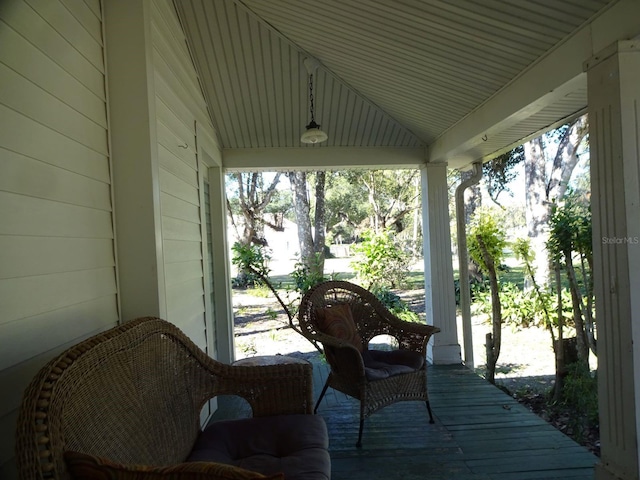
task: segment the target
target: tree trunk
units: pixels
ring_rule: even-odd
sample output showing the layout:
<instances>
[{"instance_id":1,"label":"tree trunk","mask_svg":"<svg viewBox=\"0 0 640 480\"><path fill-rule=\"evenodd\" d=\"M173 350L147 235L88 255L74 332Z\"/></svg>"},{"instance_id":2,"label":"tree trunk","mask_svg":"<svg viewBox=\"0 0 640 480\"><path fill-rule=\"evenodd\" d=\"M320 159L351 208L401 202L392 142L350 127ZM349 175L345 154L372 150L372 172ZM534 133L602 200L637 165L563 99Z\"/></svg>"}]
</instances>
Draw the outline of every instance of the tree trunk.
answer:
<instances>
[{"instance_id":1,"label":"tree trunk","mask_svg":"<svg viewBox=\"0 0 640 480\"><path fill-rule=\"evenodd\" d=\"M552 334L553 348L555 355L555 381L553 395L554 401L560 401L564 384L564 378L566 374L566 368L564 350L564 323L562 297L562 292L560 268L557 262L554 262L554 268L557 298L557 307L558 329L557 342L553 340Z\"/></svg>"},{"instance_id":2,"label":"tree trunk","mask_svg":"<svg viewBox=\"0 0 640 480\"><path fill-rule=\"evenodd\" d=\"M300 249L300 253L301 261L307 266L313 257L314 249L310 213L310 207L307 188L306 173L298 171L288 173L293 192L294 208L296 219Z\"/></svg>"},{"instance_id":3,"label":"tree trunk","mask_svg":"<svg viewBox=\"0 0 640 480\"><path fill-rule=\"evenodd\" d=\"M581 295L579 289L573 265L570 251L564 252L565 258L565 266L569 282L572 301L574 322L576 330L577 350L579 361L585 363L588 367L589 359L589 345L582 313L583 308Z\"/></svg>"},{"instance_id":4,"label":"tree trunk","mask_svg":"<svg viewBox=\"0 0 640 480\"><path fill-rule=\"evenodd\" d=\"M322 278L324 271L324 264L325 226L326 222L325 207L325 190L326 176L325 172L317 172L315 190L316 198L316 205L313 225L312 229L311 212L307 184L306 172L297 172L289 172L288 176L293 190L294 209L297 223L301 260L310 275L316 278Z\"/></svg>"},{"instance_id":5,"label":"tree trunk","mask_svg":"<svg viewBox=\"0 0 640 480\"><path fill-rule=\"evenodd\" d=\"M322 278L324 271L325 252L326 224L325 194L326 178L326 173L323 171L316 172L315 199L314 232L314 251L316 258L311 273L318 278Z\"/></svg>"},{"instance_id":6,"label":"tree trunk","mask_svg":"<svg viewBox=\"0 0 640 480\"><path fill-rule=\"evenodd\" d=\"M526 222L532 249L535 255L536 274L540 285L548 285L550 276L550 265L546 245L548 238L548 225L551 214L551 205L558 202L563 198L573 171L579 160L577 153L579 146L587 133L587 116L582 116L566 126L558 141L558 146L547 176L548 157L546 153L543 135L524 144L525 155Z\"/></svg>"},{"instance_id":7,"label":"tree trunk","mask_svg":"<svg viewBox=\"0 0 640 480\"><path fill-rule=\"evenodd\" d=\"M262 174L258 172L252 173L237 173L232 175L236 180L238 188L239 205L241 213L243 217L243 228L242 235L239 239L243 245L257 244L258 245L265 245L263 212L271 200L273 196L281 174L277 172L268 188L264 189L262 184L263 182ZM229 207L230 214L234 214Z\"/></svg>"},{"instance_id":8,"label":"tree trunk","mask_svg":"<svg viewBox=\"0 0 640 480\"><path fill-rule=\"evenodd\" d=\"M577 153L579 146L588 132L586 115L573 121L564 131L559 139L557 151L554 160L547 188L547 200L557 203L563 198L568 186L572 173L576 166L579 160Z\"/></svg>"},{"instance_id":9,"label":"tree trunk","mask_svg":"<svg viewBox=\"0 0 640 480\"><path fill-rule=\"evenodd\" d=\"M487 272L489 276L492 302L492 334L487 336L487 379L490 383L495 384L495 370L501 347L501 329L502 323L501 304L499 296L499 288L494 261L488 252L484 241L479 234L476 238L481 251L484 262L487 268Z\"/></svg>"},{"instance_id":10,"label":"tree trunk","mask_svg":"<svg viewBox=\"0 0 640 480\"><path fill-rule=\"evenodd\" d=\"M480 184L478 183L466 189L464 193L465 217L465 224L469 225L475 212L482 204L482 200ZM460 172L460 181L463 182L473 176L473 170Z\"/></svg>"},{"instance_id":11,"label":"tree trunk","mask_svg":"<svg viewBox=\"0 0 640 480\"><path fill-rule=\"evenodd\" d=\"M589 349L597 358L597 343L595 335L595 320L593 316L593 303L594 297L593 293L594 285L593 275L589 272L593 272L593 263L592 256L586 256L581 254L581 268L582 278L586 279L585 286L586 291L585 295L586 299L586 305L584 305L584 312L585 328Z\"/></svg>"},{"instance_id":12,"label":"tree trunk","mask_svg":"<svg viewBox=\"0 0 640 480\"><path fill-rule=\"evenodd\" d=\"M546 157L542 137L538 137L524 144L525 152L525 174L526 202L526 210L525 214L528 233L534 257L536 276L540 285L549 285L549 259L546 247L548 239L548 225L551 211L547 196L546 171ZM525 283L527 288L532 287L528 279Z\"/></svg>"}]
</instances>

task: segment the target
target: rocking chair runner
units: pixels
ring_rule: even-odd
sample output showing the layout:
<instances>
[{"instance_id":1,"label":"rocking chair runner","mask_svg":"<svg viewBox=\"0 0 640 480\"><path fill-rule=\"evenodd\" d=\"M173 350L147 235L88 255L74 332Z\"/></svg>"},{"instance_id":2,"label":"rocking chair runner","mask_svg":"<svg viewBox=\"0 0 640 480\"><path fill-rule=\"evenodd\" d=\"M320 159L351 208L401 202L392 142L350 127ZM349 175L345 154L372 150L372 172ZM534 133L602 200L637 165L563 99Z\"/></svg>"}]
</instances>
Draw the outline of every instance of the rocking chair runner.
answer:
<instances>
[{"instance_id":1,"label":"rocking chair runner","mask_svg":"<svg viewBox=\"0 0 640 480\"><path fill-rule=\"evenodd\" d=\"M315 407L316 411L329 386L360 401L360 421L357 447L361 447L364 420L379 409L399 401L422 400L426 402L430 423L434 422L427 391L426 368L426 346L431 335L438 332L439 328L433 326L403 321L391 313L372 293L357 285L344 281L330 281L319 284L306 293L301 302L299 313L299 326L302 333L310 341L322 344L327 361L332 369ZM399 350L387 352L368 349L369 341L379 335L389 335L398 340Z\"/></svg>"}]
</instances>

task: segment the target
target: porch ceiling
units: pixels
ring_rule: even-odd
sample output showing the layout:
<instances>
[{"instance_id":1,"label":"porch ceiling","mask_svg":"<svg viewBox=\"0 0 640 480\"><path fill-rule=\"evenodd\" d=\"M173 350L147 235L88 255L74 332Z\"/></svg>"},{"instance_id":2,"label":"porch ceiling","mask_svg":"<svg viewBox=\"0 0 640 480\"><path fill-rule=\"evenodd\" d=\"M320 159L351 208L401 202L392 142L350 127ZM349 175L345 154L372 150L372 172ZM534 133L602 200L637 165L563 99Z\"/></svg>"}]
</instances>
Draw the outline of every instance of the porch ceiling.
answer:
<instances>
[{"instance_id":1,"label":"porch ceiling","mask_svg":"<svg viewBox=\"0 0 640 480\"><path fill-rule=\"evenodd\" d=\"M446 161L458 168L478 158L488 158L522 139L586 108L586 82L580 72L583 58L569 68L550 68L548 85L531 72L555 54L561 59L579 48L582 58L591 54L593 22L621 0L452 0L326 0L314 3L291 0L175 0L223 151L241 150L246 164L247 152L296 147L317 148L344 147L390 147L418 153L419 161ZM309 120L307 74L302 61L308 55L321 62L315 79L316 119L330 137L322 146L307 147L298 140ZM521 94L516 102L508 102L508 96L531 89L532 95ZM588 46L572 40L586 34ZM482 108L497 112L494 118L484 113ZM234 154L224 164L233 169Z\"/></svg>"}]
</instances>

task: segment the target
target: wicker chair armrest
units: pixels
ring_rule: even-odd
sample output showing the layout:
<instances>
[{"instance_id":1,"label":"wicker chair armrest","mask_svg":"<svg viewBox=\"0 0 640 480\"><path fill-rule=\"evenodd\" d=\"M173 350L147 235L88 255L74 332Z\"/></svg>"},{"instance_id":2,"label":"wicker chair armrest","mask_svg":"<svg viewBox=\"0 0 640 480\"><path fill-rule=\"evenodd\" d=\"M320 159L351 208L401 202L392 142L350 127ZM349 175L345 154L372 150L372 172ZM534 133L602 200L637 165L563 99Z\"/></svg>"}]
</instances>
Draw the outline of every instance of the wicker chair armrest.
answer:
<instances>
[{"instance_id":1,"label":"wicker chair armrest","mask_svg":"<svg viewBox=\"0 0 640 480\"><path fill-rule=\"evenodd\" d=\"M219 364L212 365L212 373L216 376L217 386L216 395L237 395L247 400L255 417L286 414L307 414L312 413L313 391L312 368L311 364L307 362L299 363L255 366L223 365L221 369Z\"/></svg>"},{"instance_id":2,"label":"wicker chair armrest","mask_svg":"<svg viewBox=\"0 0 640 480\"><path fill-rule=\"evenodd\" d=\"M426 352L426 346L431 336L436 333L440 332L440 328L430 325L402 320L387 310L384 318L387 324L387 330L388 334L398 339L400 348L403 349L405 348L422 352Z\"/></svg>"}]
</instances>

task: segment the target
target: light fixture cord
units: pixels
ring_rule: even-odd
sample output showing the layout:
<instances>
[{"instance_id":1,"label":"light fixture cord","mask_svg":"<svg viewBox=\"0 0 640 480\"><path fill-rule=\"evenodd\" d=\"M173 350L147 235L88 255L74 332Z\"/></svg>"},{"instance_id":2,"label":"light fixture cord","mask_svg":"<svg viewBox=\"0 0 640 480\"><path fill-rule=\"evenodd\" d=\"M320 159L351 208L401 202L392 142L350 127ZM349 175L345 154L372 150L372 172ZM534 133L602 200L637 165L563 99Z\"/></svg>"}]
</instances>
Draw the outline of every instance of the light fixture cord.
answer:
<instances>
[{"instance_id":1,"label":"light fixture cord","mask_svg":"<svg viewBox=\"0 0 640 480\"><path fill-rule=\"evenodd\" d=\"M309 74L309 89L310 105L311 123L315 123L314 114L314 106L313 85L313 74Z\"/></svg>"}]
</instances>

